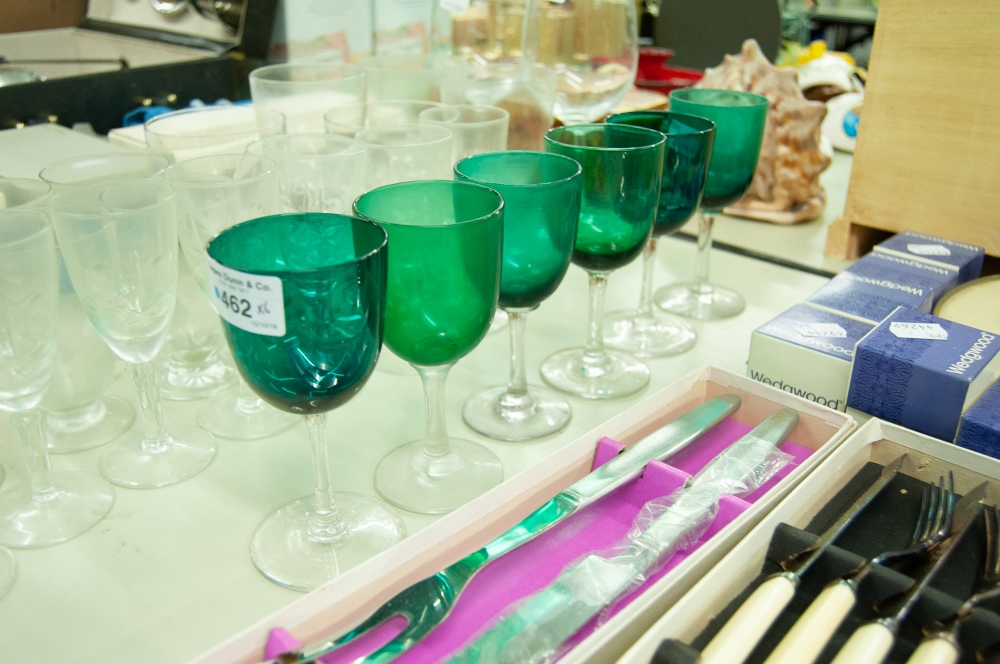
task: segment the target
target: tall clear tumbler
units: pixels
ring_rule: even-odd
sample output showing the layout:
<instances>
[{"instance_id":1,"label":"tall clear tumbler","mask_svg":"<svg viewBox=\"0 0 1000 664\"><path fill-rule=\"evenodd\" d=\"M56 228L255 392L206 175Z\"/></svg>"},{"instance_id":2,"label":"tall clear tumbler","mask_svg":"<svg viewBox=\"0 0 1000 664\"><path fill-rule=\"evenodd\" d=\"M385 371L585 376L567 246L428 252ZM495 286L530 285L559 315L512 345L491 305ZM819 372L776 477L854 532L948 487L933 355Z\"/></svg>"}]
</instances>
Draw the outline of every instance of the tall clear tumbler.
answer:
<instances>
[{"instance_id":1,"label":"tall clear tumbler","mask_svg":"<svg viewBox=\"0 0 1000 664\"><path fill-rule=\"evenodd\" d=\"M336 106L365 100L367 81L366 71L355 65L336 62L295 62L264 66L251 71L249 77L250 90L255 109L259 112L276 111L284 116L286 133L318 133L324 131L323 116L328 110Z\"/></svg>"},{"instance_id":2,"label":"tall clear tumbler","mask_svg":"<svg viewBox=\"0 0 1000 664\"><path fill-rule=\"evenodd\" d=\"M101 473L116 485L132 488L153 488L173 484L189 478L205 469L215 456L216 444L212 435L200 428L163 422L155 359L164 343L175 306L178 272L178 245L175 199L172 188L166 182L144 180L115 182L67 190L53 197L51 204L56 231L72 283L92 323L115 354L127 363L143 417L143 430L128 433L114 441L101 458Z\"/></svg>"}]
</instances>

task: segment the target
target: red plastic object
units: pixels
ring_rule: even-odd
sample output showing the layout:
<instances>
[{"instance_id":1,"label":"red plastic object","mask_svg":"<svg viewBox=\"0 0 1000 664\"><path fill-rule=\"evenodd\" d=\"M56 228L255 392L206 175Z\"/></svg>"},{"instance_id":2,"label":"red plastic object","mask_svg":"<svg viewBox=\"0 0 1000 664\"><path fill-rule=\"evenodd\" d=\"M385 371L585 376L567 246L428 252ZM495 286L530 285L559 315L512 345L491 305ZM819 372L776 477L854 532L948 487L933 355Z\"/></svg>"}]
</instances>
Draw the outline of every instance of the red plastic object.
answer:
<instances>
[{"instance_id":1,"label":"red plastic object","mask_svg":"<svg viewBox=\"0 0 1000 664\"><path fill-rule=\"evenodd\" d=\"M673 51L667 48L649 47L640 48L637 75L635 85L640 88L665 93L678 88L690 87L703 77L703 70L681 67L672 67L666 66L666 62L673 56Z\"/></svg>"}]
</instances>

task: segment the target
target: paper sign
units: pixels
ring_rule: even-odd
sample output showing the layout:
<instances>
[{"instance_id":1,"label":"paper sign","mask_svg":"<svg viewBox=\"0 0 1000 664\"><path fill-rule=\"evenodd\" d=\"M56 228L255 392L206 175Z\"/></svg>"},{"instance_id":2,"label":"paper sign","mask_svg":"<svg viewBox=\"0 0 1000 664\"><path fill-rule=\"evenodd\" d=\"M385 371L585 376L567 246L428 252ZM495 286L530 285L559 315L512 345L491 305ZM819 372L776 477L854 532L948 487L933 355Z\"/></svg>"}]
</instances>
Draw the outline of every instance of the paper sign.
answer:
<instances>
[{"instance_id":1,"label":"paper sign","mask_svg":"<svg viewBox=\"0 0 1000 664\"><path fill-rule=\"evenodd\" d=\"M938 340L948 340L948 333L938 323L921 323L899 322L891 322L889 328L891 333L898 338Z\"/></svg>"},{"instance_id":2,"label":"paper sign","mask_svg":"<svg viewBox=\"0 0 1000 664\"><path fill-rule=\"evenodd\" d=\"M439 0L439 6L444 9L454 14L463 14L468 8L471 0Z\"/></svg>"},{"instance_id":3,"label":"paper sign","mask_svg":"<svg viewBox=\"0 0 1000 664\"><path fill-rule=\"evenodd\" d=\"M793 326L800 335L807 337L847 338L847 333L845 329L836 323L797 323Z\"/></svg>"},{"instance_id":4,"label":"paper sign","mask_svg":"<svg viewBox=\"0 0 1000 664\"><path fill-rule=\"evenodd\" d=\"M232 325L248 332L269 336L284 336L286 331L283 304L283 295L281 278L244 273L224 266L208 256L209 280L212 290L211 299L213 306L223 319Z\"/></svg>"},{"instance_id":5,"label":"paper sign","mask_svg":"<svg viewBox=\"0 0 1000 664\"><path fill-rule=\"evenodd\" d=\"M922 256L951 256L951 250L942 244L921 244L911 243L907 245L907 250L914 254Z\"/></svg>"}]
</instances>

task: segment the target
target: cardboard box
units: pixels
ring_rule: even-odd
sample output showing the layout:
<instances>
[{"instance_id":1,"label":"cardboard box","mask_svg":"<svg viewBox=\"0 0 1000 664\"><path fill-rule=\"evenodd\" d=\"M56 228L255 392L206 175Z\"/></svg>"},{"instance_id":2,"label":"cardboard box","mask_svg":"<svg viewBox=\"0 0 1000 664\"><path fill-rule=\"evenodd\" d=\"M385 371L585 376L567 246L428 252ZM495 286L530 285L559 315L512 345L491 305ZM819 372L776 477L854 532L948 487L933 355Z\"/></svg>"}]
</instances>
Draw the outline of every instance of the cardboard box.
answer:
<instances>
[{"instance_id":1,"label":"cardboard box","mask_svg":"<svg viewBox=\"0 0 1000 664\"><path fill-rule=\"evenodd\" d=\"M889 253L871 252L852 265L846 268L845 272L875 280L889 280L895 283L904 284L924 292L929 292L931 300L930 311L939 299L959 283L957 271Z\"/></svg>"},{"instance_id":2,"label":"cardboard box","mask_svg":"<svg viewBox=\"0 0 1000 664\"><path fill-rule=\"evenodd\" d=\"M1000 459L1000 382L995 382L962 417L955 441L957 445L994 458Z\"/></svg>"},{"instance_id":3,"label":"cardboard box","mask_svg":"<svg viewBox=\"0 0 1000 664\"><path fill-rule=\"evenodd\" d=\"M984 503L997 504L1000 498L1000 462L885 422L872 419L829 455L825 461L687 593L657 620L653 627L632 645L618 664L648 664L666 638L700 650L760 578L762 571L773 569L774 561L768 558L773 535L782 524L817 535L842 512L824 509L850 488L863 490L868 484L857 485L857 479L869 479L876 472L862 473L868 463L885 465L906 453L900 472L910 485L935 483L943 475L953 471L956 493L961 496L985 480L990 482ZM872 542L862 554L849 549L848 540L857 545L859 538L851 537L854 524L835 540L829 552L844 554L849 565L869 556L868 552L909 539L913 513L918 512L919 492L910 491L907 504L914 509L908 514L880 513L875 501L859 515L858 520L870 518L869 529L884 524L896 524L888 543ZM800 614L799 607L810 603L811 597L799 597L806 586L821 587L842 574L823 574L822 558L804 577L795 598L747 662L760 662ZM895 661L903 661L921 637L920 627L926 619L919 604L909 621L905 621ZM958 550L948 564L953 578L970 580L976 576L981 543L969 541L965 550L969 555L967 568L955 569L960 558ZM865 618L870 605L860 602L835 635L831 647L834 651ZM890 485L879 497L894 501L908 498ZM939 618L958 608L964 598L949 598L951 608L934 617ZM965 580L948 585L941 578L935 586L960 590ZM830 652L826 649L817 661L829 661ZM892 571L898 584L908 578ZM942 599L938 591L930 590L931 599ZM990 633L995 634L995 616L987 623L994 626Z\"/></svg>"},{"instance_id":4,"label":"cardboard box","mask_svg":"<svg viewBox=\"0 0 1000 664\"><path fill-rule=\"evenodd\" d=\"M390 549L295 602L199 658L197 662L260 662L271 628L283 627L302 643L312 643L344 632L372 613L381 604L416 581L426 578L480 547L518 523L540 505L590 471L600 439L608 435L627 446L691 408L721 394L734 392L742 397L742 406L732 419L744 426L753 426L786 405L796 408L801 419L789 439L813 453L739 516L671 570L570 651L562 661L608 660L624 651L632 638L643 632L670 603L679 597L761 518L832 451L854 427L853 418L740 376L709 367L690 374L646 399L475 500L449 514Z\"/></svg>"},{"instance_id":5,"label":"cardboard box","mask_svg":"<svg viewBox=\"0 0 1000 664\"><path fill-rule=\"evenodd\" d=\"M846 400L855 345L874 328L873 324L836 313L801 304L791 308L755 330L752 335L746 374L755 380L837 410L846 411Z\"/></svg>"},{"instance_id":6,"label":"cardboard box","mask_svg":"<svg viewBox=\"0 0 1000 664\"><path fill-rule=\"evenodd\" d=\"M847 406L943 440L953 441L962 413L1000 376L1000 339L994 334L905 308L900 307L856 345Z\"/></svg>"},{"instance_id":7,"label":"cardboard box","mask_svg":"<svg viewBox=\"0 0 1000 664\"><path fill-rule=\"evenodd\" d=\"M911 231L903 231L880 243L874 247L874 252L910 259L956 272L958 276L958 283L963 283L979 277L983 265L985 252L984 248L948 239Z\"/></svg>"}]
</instances>

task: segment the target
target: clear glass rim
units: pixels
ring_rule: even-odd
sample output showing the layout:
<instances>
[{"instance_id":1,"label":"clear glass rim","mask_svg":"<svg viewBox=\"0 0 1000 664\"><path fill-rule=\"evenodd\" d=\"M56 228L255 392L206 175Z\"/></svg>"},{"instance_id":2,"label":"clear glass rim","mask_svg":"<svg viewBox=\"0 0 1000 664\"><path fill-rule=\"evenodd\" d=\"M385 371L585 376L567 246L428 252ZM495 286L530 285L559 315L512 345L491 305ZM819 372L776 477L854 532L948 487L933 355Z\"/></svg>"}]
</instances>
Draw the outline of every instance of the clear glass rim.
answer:
<instances>
[{"instance_id":1,"label":"clear glass rim","mask_svg":"<svg viewBox=\"0 0 1000 664\"><path fill-rule=\"evenodd\" d=\"M499 124L506 120L509 122L510 113L506 110L495 106L464 104L443 104L440 108L447 109L454 109L459 111L460 115L458 119L452 121L428 119L427 122L432 124L445 126L454 125L462 127L471 128L481 127ZM466 110L481 111L489 112L497 117L495 117L479 120L461 120L461 112ZM419 114L422 120L426 111L432 111L437 109L426 109Z\"/></svg>"},{"instance_id":2,"label":"clear glass rim","mask_svg":"<svg viewBox=\"0 0 1000 664\"><path fill-rule=\"evenodd\" d=\"M669 97L672 99L676 98L688 104L709 107L740 108L738 107L709 103L698 99L701 94L711 92L713 93L722 92L730 93L753 102L739 107L748 108L756 108L769 105L767 98L757 94L744 91L715 88L681 88L670 92Z\"/></svg>"},{"instance_id":3,"label":"clear glass rim","mask_svg":"<svg viewBox=\"0 0 1000 664\"><path fill-rule=\"evenodd\" d=\"M473 155L462 159L454 165L454 173L474 183L490 188L490 184L498 184L507 187L522 189L540 188L569 182L582 176L582 167L580 163L570 157L555 153L520 150L514 150ZM529 158L534 158L540 161L551 161L562 162L569 166L575 167L573 173L563 178L550 180L542 182L525 184L492 183L482 179L468 175L460 170L461 165L469 162L502 160L512 155L521 156Z\"/></svg>"},{"instance_id":4,"label":"clear glass rim","mask_svg":"<svg viewBox=\"0 0 1000 664\"><path fill-rule=\"evenodd\" d=\"M667 132L656 129L668 137L681 136L697 136L711 134L716 130L716 124L708 119L693 115L672 111L652 109L648 110L629 111L608 116L605 122L609 124L625 124L631 126L637 126L629 124L627 120L648 117L676 117L683 118L685 122L693 121L693 125L704 125L700 128L690 127L691 131L677 132Z\"/></svg>"},{"instance_id":5,"label":"clear glass rim","mask_svg":"<svg viewBox=\"0 0 1000 664\"><path fill-rule=\"evenodd\" d=\"M36 241L39 236L51 232L51 225L48 216L41 212L20 207L0 210L0 224L13 224L13 218L22 218L38 224L37 229L31 230L16 239L8 241L0 240L0 252L6 253L19 252L35 249L31 247L21 247L17 245L26 245Z\"/></svg>"},{"instance_id":6,"label":"clear glass rim","mask_svg":"<svg viewBox=\"0 0 1000 664\"><path fill-rule=\"evenodd\" d=\"M316 140L334 144L339 144L351 150L334 154L330 153L301 153L282 150L270 147L283 155L308 157L312 159L337 158L360 154L367 151L367 145L360 141L341 135L330 133L311 132L307 133L283 134L266 137L261 140L261 149L268 149L269 144L289 143L301 141Z\"/></svg>"},{"instance_id":7,"label":"clear glass rim","mask_svg":"<svg viewBox=\"0 0 1000 664\"><path fill-rule=\"evenodd\" d=\"M372 69L383 71L402 71L406 72L423 71L434 71L439 63L467 64L465 59L458 55L452 55L437 53L422 53L410 54L394 53L392 54L371 55L359 61L358 66L365 70ZM412 66L419 62L421 66Z\"/></svg>"},{"instance_id":8,"label":"clear glass rim","mask_svg":"<svg viewBox=\"0 0 1000 664\"><path fill-rule=\"evenodd\" d=\"M173 188L169 183L150 179L115 179L79 187L73 187L55 194L50 201L50 206L54 213L63 218L85 218L90 219L94 217L93 206L100 206L102 216L116 217L135 214L147 210L153 209L172 202L175 195ZM92 207L89 211L80 210L81 200L74 201L73 197L82 197L91 192L103 192L110 188L128 185L132 187L152 187L163 193L163 197L153 203L137 208L132 208L125 210L112 208L104 203L100 193L86 203Z\"/></svg>"},{"instance_id":9,"label":"clear glass rim","mask_svg":"<svg viewBox=\"0 0 1000 664\"><path fill-rule=\"evenodd\" d=\"M454 221L448 226L457 226L484 222L496 216L504 210L505 203L501 194L490 187L478 183L449 180L415 180L384 185L370 190L359 196L354 202L352 207L356 215L361 218L377 224L398 227L438 227L438 225L426 224L409 224L377 219L367 215L358 208L358 204L363 200L379 194L391 189L398 189L429 186L455 188L463 188L472 187L490 192L497 200L497 207L491 211L476 217Z\"/></svg>"},{"instance_id":10,"label":"clear glass rim","mask_svg":"<svg viewBox=\"0 0 1000 664\"><path fill-rule=\"evenodd\" d=\"M224 138L230 136L240 136L253 133L258 133L275 128L284 132L285 122L284 114L273 109L257 107L230 105L215 105L196 108L188 108L157 115L147 120L143 125L145 133L160 138L189 139L199 139L209 136L213 138ZM210 132L191 133L169 128L174 120L196 114L231 112L235 109L245 110L254 116L255 123L252 127L223 129L213 127ZM262 127L261 123L261 117L266 118Z\"/></svg>"},{"instance_id":11,"label":"clear glass rim","mask_svg":"<svg viewBox=\"0 0 1000 664\"><path fill-rule=\"evenodd\" d=\"M70 180L59 176L81 174L86 174L91 167L117 162L124 162L143 163L151 167L152 174L161 173L169 164L168 160L161 155L133 152L109 152L68 158L48 165L39 172L39 178L51 186L55 185L59 187L86 187L99 182L90 179L84 180L74 179ZM126 179L130 178L120 176L108 178L108 181Z\"/></svg>"},{"instance_id":12,"label":"clear glass rim","mask_svg":"<svg viewBox=\"0 0 1000 664\"><path fill-rule=\"evenodd\" d=\"M323 114L324 125L349 129L358 132L372 127L365 125L351 124L333 116L347 112L362 110L366 119L370 112L369 108L376 108L380 106L392 107L396 105L422 105L427 107L418 111L418 115L422 111L445 106L445 103L422 100L396 99L387 99L385 100L377 100L353 102L336 106Z\"/></svg>"},{"instance_id":13,"label":"clear glass rim","mask_svg":"<svg viewBox=\"0 0 1000 664\"><path fill-rule=\"evenodd\" d=\"M276 171L278 167L276 162L266 157L247 153L237 154L210 155L196 158L171 165L163 173L164 179L171 183L181 185L187 188L211 189L217 188L222 184L237 184L241 186L262 180ZM197 171L197 167L212 163L231 163L236 170L244 160L258 163L266 170L250 177L211 182L205 182L202 177L203 173Z\"/></svg>"},{"instance_id":14,"label":"clear glass rim","mask_svg":"<svg viewBox=\"0 0 1000 664\"><path fill-rule=\"evenodd\" d=\"M453 133L442 124L415 124L389 125L378 127L368 127L361 130L355 135L355 140L370 146L375 146L381 148L394 148L431 146L445 142L453 138ZM430 140L421 140L415 139L411 141L396 143L385 143L367 140L371 137L385 132L398 131L402 129L415 130L422 134L432 133Z\"/></svg>"},{"instance_id":15,"label":"clear glass rim","mask_svg":"<svg viewBox=\"0 0 1000 664\"><path fill-rule=\"evenodd\" d=\"M311 83L319 83L331 80L338 80L345 81L364 77L365 73L363 68L358 65L344 62L298 62L296 63L282 63L267 65L251 70L247 80L279 85L307 85ZM311 72L338 72L346 75L334 79L295 80L288 78L288 74L295 71Z\"/></svg>"},{"instance_id":16,"label":"clear glass rim","mask_svg":"<svg viewBox=\"0 0 1000 664\"><path fill-rule=\"evenodd\" d=\"M666 136L661 132L646 128L620 124L592 123L593 124L567 125L553 128L547 131L544 137L545 142L561 145L566 147L585 151L602 152L616 152L614 153L644 151L665 144ZM610 129L612 131L646 137L650 142L644 145L615 147L605 146L592 146L567 143L555 138L558 134L579 131L602 131L606 132Z\"/></svg>"},{"instance_id":17,"label":"clear glass rim","mask_svg":"<svg viewBox=\"0 0 1000 664\"><path fill-rule=\"evenodd\" d=\"M4 185L8 183L13 191L22 193L29 197L28 201L13 206L8 200L5 210L16 209L37 204L44 200L53 191L50 183L44 180L35 178L12 178L0 177L0 193L5 189Z\"/></svg>"}]
</instances>

